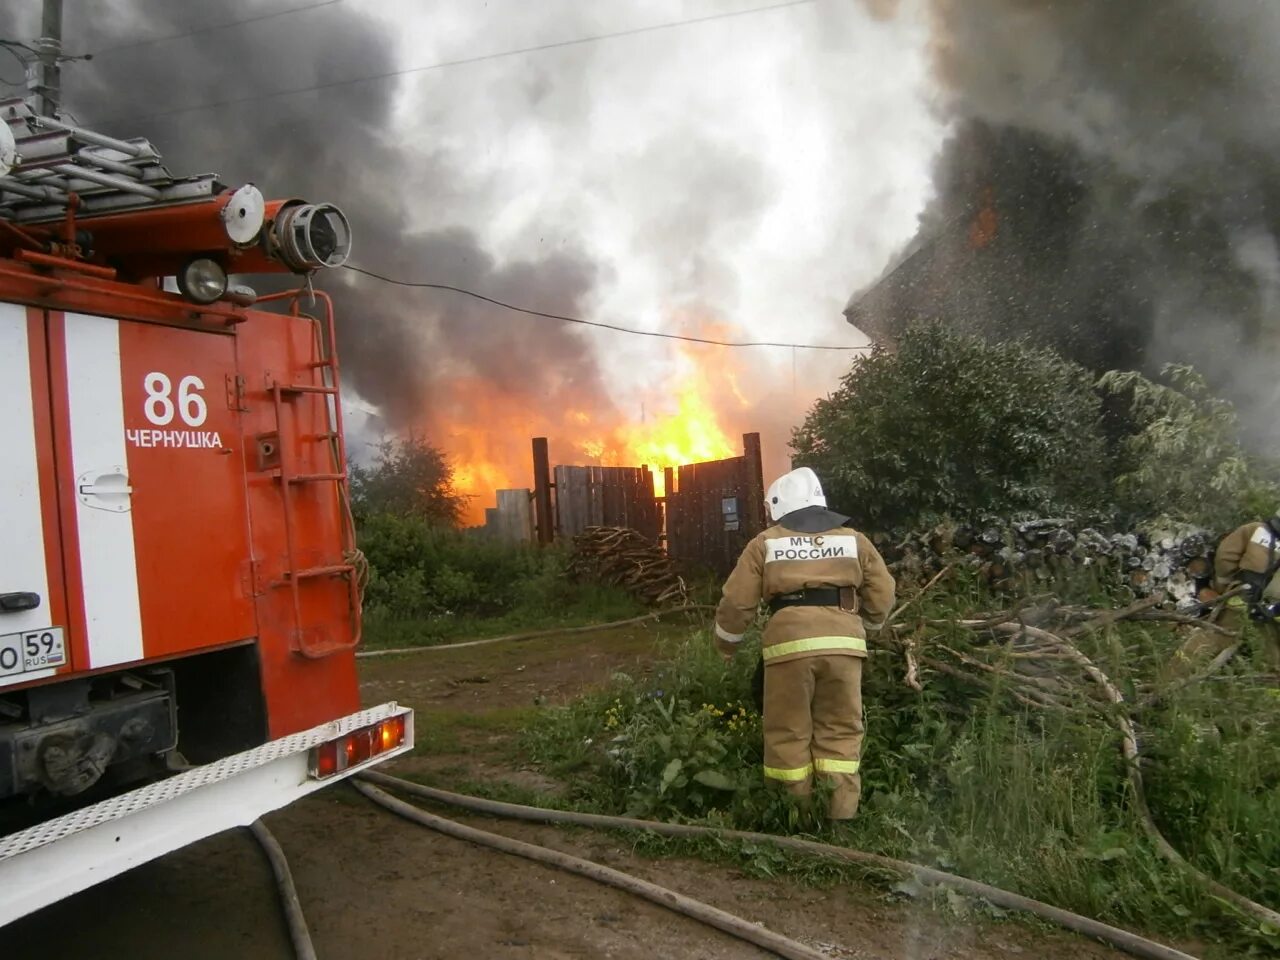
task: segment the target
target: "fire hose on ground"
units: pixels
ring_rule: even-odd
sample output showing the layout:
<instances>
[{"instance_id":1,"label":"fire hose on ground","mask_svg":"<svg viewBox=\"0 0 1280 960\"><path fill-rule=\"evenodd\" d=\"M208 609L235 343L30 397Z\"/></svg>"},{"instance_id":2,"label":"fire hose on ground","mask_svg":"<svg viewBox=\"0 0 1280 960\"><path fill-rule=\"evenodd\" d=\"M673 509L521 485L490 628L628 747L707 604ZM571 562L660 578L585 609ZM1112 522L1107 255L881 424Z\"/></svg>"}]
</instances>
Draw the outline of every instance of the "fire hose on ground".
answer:
<instances>
[{"instance_id":1,"label":"fire hose on ground","mask_svg":"<svg viewBox=\"0 0 1280 960\"><path fill-rule=\"evenodd\" d=\"M998 907L1029 913L1077 933L1105 943L1144 960L1197 960L1191 955L1127 931L999 888L932 868L852 849L793 837L605 815L580 813L507 803L435 789L371 770L360 775L356 787L372 799L368 784L375 784L426 800L485 815L541 823L562 824L612 830L642 830L661 835L679 837L705 837L770 844L782 849L879 868L949 887L965 895L982 898ZM663 898L654 901L675 909L672 898L680 896L667 891ZM395 812L403 814L404 808L423 814L418 808L396 800ZM805 954L778 953L782 956L815 956L810 948L797 944ZM563 857L560 853L524 843L525 847ZM746 921L738 921L750 930L758 933L761 928ZM486 841L470 837L475 843ZM475 831L487 837L497 836Z\"/></svg>"},{"instance_id":2,"label":"fire hose on ground","mask_svg":"<svg viewBox=\"0 0 1280 960\"><path fill-rule=\"evenodd\" d=\"M615 869L558 851L471 827L428 812L386 793L379 785L433 802L485 815L536 823L559 824L611 830L641 830L664 836L704 837L772 844L780 849L884 869L950 888L1002 908L1029 913L1145 960L1198 960L1191 955L1127 931L999 888L932 868L870 853L800 838L519 805L440 790L373 771L361 773L352 785L370 800L400 816L444 834L581 875L641 897L790 960L822 960L824 955L804 944L705 903ZM284 852L260 820L249 827L269 858L297 960L316 960L316 955Z\"/></svg>"},{"instance_id":3,"label":"fire hose on ground","mask_svg":"<svg viewBox=\"0 0 1280 960\"><path fill-rule=\"evenodd\" d=\"M296 960L318 960L287 859L278 842L261 820L256 820L248 827L266 855L276 882Z\"/></svg>"}]
</instances>

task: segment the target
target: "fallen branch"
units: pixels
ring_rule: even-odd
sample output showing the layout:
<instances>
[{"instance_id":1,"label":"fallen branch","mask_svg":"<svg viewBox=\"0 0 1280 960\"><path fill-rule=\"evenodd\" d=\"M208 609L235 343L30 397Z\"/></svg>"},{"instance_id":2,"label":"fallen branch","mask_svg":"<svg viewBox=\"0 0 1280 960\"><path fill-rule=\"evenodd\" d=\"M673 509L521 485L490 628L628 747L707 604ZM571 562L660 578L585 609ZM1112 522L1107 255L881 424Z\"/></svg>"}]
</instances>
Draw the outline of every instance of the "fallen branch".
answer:
<instances>
[{"instance_id":1,"label":"fallen branch","mask_svg":"<svg viewBox=\"0 0 1280 960\"><path fill-rule=\"evenodd\" d=\"M1164 598L1160 593L1138 601L1120 610L1102 612L1084 623L1065 632L1062 636L1066 638L1072 638L1093 632L1147 610L1163 602Z\"/></svg>"},{"instance_id":2,"label":"fallen branch","mask_svg":"<svg viewBox=\"0 0 1280 960\"><path fill-rule=\"evenodd\" d=\"M1140 754L1136 727L1125 711L1126 702L1122 694L1104 673L1084 654L1064 640L1058 640L1064 652L1070 653L1088 675L1102 688L1108 699L1119 709L1111 718L1122 734L1122 751L1141 826L1158 851L1166 860L1184 870L1214 895L1271 927L1280 927L1280 913L1240 894L1204 873L1184 858L1161 833L1154 820L1146 798L1140 766Z\"/></svg>"},{"instance_id":3,"label":"fallen branch","mask_svg":"<svg viewBox=\"0 0 1280 960\"><path fill-rule=\"evenodd\" d=\"M894 610L887 617L881 629L889 628L903 611L921 599L944 577L952 571L954 564L949 564L936 574L914 595L902 603Z\"/></svg>"},{"instance_id":4,"label":"fallen branch","mask_svg":"<svg viewBox=\"0 0 1280 960\"><path fill-rule=\"evenodd\" d=\"M1176 680L1163 689L1150 695L1136 705L1136 710L1146 710L1160 703L1176 692L1201 682L1209 678L1234 658L1241 646L1237 643L1220 652L1203 670L1189 677Z\"/></svg>"},{"instance_id":5,"label":"fallen branch","mask_svg":"<svg viewBox=\"0 0 1280 960\"><path fill-rule=\"evenodd\" d=\"M918 678L918 663L914 651L916 639L912 636L908 636L904 642L904 656L907 668L904 680L907 686L919 693L923 693L923 688Z\"/></svg>"}]
</instances>

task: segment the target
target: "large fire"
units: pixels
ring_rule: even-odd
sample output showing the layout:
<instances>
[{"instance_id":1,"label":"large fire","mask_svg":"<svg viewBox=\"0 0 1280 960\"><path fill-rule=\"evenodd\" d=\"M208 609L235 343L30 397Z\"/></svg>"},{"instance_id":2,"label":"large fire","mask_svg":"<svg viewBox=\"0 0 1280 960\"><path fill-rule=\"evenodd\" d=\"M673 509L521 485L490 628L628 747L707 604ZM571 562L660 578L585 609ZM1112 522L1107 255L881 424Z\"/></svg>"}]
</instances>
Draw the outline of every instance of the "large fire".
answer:
<instances>
[{"instance_id":1,"label":"large fire","mask_svg":"<svg viewBox=\"0 0 1280 960\"><path fill-rule=\"evenodd\" d=\"M722 352L712 348L691 346L682 352L673 375L626 405L642 414L629 420L614 407L602 410L563 404L565 398L548 398L545 404L513 403L482 381L454 380L431 418L427 434L446 451L453 466L455 489L466 497L465 523L483 524L485 507L493 505L495 490L532 486L531 437L546 436L550 439L552 461L561 465L646 466L653 470L657 494L663 494L663 468L741 455L741 434L752 428L745 413L748 405L738 385L736 372Z\"/></svg>"},{"instance_id":2,"label":"large fire","mask_svg":"<svg viewBox=\"0 0 1280 960\"><path fill-rule=\"evenodd\" d=\"M587 441L579 445L584 454L593 458L586 462L604 465L647 465L655 476L655 489L660 496L664 493L663 468L741 455L741 433L732 438L723 425L715 403L707 395L709 382L695 372L675 389L675 408L642 423L624 424L616 428L609 442Z\"/></svg>"}]
</instances>

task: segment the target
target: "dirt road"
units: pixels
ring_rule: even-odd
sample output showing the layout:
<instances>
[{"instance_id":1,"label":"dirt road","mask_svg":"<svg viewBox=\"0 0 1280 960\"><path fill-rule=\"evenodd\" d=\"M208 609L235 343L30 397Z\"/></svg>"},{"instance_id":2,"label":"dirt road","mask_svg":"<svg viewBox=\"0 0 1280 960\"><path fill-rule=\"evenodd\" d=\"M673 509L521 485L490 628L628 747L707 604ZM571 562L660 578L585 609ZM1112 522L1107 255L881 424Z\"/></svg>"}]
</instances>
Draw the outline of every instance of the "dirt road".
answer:
<instances>
[{"instance_id":1,"label":"dirt road","mask_svg":"<svg viewBox=\"0 0 1280 960\"><path fill-rule=\"evenodd\" d=\"M344 787L327 790L268 818L291 863L319 954L325 960L509 960L602 957L637 960L660 957L726 960L768 956L725 935L590 881L440 836L387 814ZM247 831L238 831L208 839L26 918L0 934L0 955L17 960L288 959L292 957L267 864ZM719 864L641 858L611 835L459 817L491 830L578 854L656 881L797 938L845 960L1114 960L1122 955L1077 938L1012 922L968 924L916 904L897 903L871 885L821 889L749 878ZM538 776L510 761L510 724L499 721L536 702L560 702L620 669L643 673L652 656L653 633L643 630L363 661L363 688L367 702L397 699L420 710L420 752L400 762L401 772L423 769L537 786Z\"/></svg>"}]
</instances>

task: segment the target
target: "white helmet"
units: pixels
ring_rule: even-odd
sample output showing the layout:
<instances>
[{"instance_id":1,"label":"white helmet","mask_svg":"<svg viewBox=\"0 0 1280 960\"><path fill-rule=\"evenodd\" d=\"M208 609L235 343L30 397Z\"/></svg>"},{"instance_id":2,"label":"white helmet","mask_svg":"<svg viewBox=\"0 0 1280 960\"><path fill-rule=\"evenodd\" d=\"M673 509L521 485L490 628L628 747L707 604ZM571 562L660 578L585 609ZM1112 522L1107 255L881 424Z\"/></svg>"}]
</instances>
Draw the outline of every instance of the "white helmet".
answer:
<instances>
[{"instance_id":1,"label":"white helmet","mask_svg":"<svg viewBox=\"0 0 1280 960\"><path fill-rule=\"evenodd\" d=\"M791 512L810 506L826 507L827 503L819 479L813 470L807 467L800 467L778 478L770 487L766 495L766 501L772 520L777 521Z\"/></svg>"}]
</instances>

